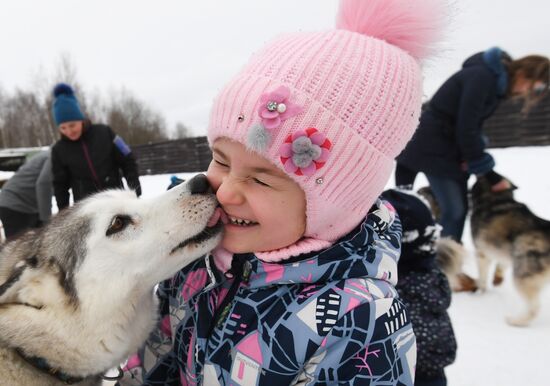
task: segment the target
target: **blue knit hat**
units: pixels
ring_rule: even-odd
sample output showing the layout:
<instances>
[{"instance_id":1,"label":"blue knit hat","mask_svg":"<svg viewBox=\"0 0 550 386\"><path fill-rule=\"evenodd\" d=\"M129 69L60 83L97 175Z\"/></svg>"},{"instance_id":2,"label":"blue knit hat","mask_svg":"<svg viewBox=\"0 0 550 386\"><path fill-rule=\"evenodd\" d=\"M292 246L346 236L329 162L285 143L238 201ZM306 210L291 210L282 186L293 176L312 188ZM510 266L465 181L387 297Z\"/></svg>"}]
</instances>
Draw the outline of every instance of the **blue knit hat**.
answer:
<instances>
[{"instance_id":1,"label":"blue knit hat","mask_svg":"<svg viewBox=\"0 0 550 386\"><path fill-rule=\"evenodd\" d=\"M54 100L52 108L52 113L56 127L65 122L74 121L80 121L85 119L80 107L79 103L75 96L72 87L63 83L59 83L54 88L53 92Z\"/></svg>"}]
</instances>

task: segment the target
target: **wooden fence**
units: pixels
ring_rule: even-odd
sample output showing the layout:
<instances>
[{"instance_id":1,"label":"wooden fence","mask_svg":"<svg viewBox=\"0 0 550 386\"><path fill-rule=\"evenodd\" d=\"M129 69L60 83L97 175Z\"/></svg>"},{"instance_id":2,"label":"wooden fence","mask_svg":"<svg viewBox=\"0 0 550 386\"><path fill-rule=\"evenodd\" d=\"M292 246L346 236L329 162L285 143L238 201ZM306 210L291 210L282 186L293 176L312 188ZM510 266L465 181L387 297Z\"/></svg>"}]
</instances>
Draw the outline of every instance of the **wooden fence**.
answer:
<instances>
[{"instance_id":1,"label":"wooden fence","mask_svg":"<svg viewBox=\"0 0 550 386\"><path fill-rule=\"evenodd\" d=\"M550 145L550 94L548 94L526 113L522 113L524 103L522 99L511 99L502 102L492 116L486 120L483 127L483 131L489 140L489 148L497 148L517 146L545 146Z\"/></svg>"},{"instance_id":2,"label":"wooden fence","mask_svg":"<svg viewBox=\"0 0 550 386\"><path fill-rule=\"evenodd\" d=\"M138 165L140 174L143 175L185 172L193 172L206 171L211 159L212 155L207 142L206 137L194 137L149 144L132 146L132 150L136 158Z\"/></svg>"}]
</instances>

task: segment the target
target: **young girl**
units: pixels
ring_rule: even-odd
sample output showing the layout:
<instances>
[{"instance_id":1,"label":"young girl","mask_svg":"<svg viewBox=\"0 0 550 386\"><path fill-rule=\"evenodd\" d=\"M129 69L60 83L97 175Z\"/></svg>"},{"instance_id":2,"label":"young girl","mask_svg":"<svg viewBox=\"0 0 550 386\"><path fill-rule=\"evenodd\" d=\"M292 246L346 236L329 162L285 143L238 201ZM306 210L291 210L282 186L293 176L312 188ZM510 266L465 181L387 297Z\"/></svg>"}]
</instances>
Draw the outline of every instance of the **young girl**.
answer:
<instances>
[{"instance_id":1,"label":"young girl","mask_svg":"<svg viewBox=\"0 0 550 386\"><path fill-rule=\"evenodd\" d=\"M421 98L421 71L418 63L433 35L438 2L434 0L415 1L414 6L407 0L342 0L336 30L285 35L267 44L219 94L213 106L208 135L214 156L207 175L223 210L225 234L219 250L187 267L157 289L161 304L161 323L138 356L130 358L122 384L173 385L278 385L300 384L413 385L416 351L414 334L407 314L395 291L400 244L401 226L391 206L377 199L392 172L393 160L410 138L418 121Z\"/></svg>"}]
</instances>

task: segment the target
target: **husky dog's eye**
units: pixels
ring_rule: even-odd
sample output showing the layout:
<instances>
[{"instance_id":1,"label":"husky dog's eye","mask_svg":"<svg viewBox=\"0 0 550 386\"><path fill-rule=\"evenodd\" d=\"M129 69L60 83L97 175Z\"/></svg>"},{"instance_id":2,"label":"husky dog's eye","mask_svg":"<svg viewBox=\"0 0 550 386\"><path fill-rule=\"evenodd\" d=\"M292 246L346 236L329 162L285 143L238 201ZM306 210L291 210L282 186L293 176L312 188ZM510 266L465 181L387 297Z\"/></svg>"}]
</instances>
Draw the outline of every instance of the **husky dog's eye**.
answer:
<instances>
[{"instance_id":1,"label":"husky dog's eye","mask_svg":"<svg viewBox=\"0 0 550 386\"><path fill-rule=\"evenodd\" d=\"M109 227L106 232L106 236L110 236L111 235L119 232L126 228L126 226L132 222L130 216L124 215L118 215L114 216L111 222Z\"/></svg>"}]
</instances>

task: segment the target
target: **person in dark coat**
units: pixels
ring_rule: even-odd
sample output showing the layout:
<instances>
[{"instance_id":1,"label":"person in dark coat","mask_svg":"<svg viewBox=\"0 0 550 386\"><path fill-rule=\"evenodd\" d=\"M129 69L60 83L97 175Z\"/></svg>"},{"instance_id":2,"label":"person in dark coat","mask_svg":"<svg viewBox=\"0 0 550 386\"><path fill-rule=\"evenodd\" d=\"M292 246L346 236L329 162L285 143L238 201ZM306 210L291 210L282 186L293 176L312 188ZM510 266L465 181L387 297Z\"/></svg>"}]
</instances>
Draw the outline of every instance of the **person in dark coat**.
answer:
<instances>
[{"instance_id":1,"label":"person in dark coat","mask_svg":"<svg viewBox=\"0 0 550 386\"><path fill-rule=\"evenodd\" d=\"M71 188L74 202L80 200L91 194L102 190L114 188L123 188L122 175L126 179L128 186L133 189L138 197L142 194L136 161L129 146L109 126L101 124L94 124L86 120L72 89L68 84L58 84L54 89L54 100L52 110L54 121L61 134L61 139L56 142L52 149L52 164L54 192L59 210L69 206L69 190Z\"/></svg>"},{"instance_id":2,"label":"person in dark coat","mask_svg":"<svg viewBox=\"0 0 550 386\"><path fill-rule=\"evenodd\" d=\"M396 185L411 188L416 172L424 172L441 210L442 235L451 237L460 243L468 206L467 197L467 182L470 175L485 175L496 191L510 188L508 181L493 170L495 163L490 154L485 151L486 140L482 133L482 124L495 110L499 102L505 97L518 96L530 97L534 90L548 89L549 67L549 59L543 56L533 55L514 60L497 46L486 51L475 54L464 62L462 69L450 77L438 90L427 104L421 116L419 128L404 150L397 158Z\"/></svg>"},{"instance_id":3,"label":"person in dark coat","mask_svg":"<svg viewBox=\"0 0 550 386\"><path fill-rule=\"evenodd\" d=\"M392 204L400 218L403 228L402 233L401 254L398 264L398 282L396 288L400 297L407 307L417 339L417 361L414 386L443 386L447 384L444 368L454 362L456 355L457 345L451 321L447 312L450 305L452 293L446 276L436 263L435 245L439 237L439 226L435 222L429 209L421 200L412 194L390 189L382 193L382 197Z\"/></svg>"},{"instance_id":4,"label":"person in dark coat","mask_svg":"<svg viewBox=\"0 0 550 386\"><path fill-rule=\"evenodd\" d=\"M40 152L30 157L13 175L3 186L0 192L0 219L2 222L6 239L10 239L27 229L31 228L35 228L48 221L51 215L52 193L52 179L50 155L50 149Z\"/></svg>"}]
</instances>

